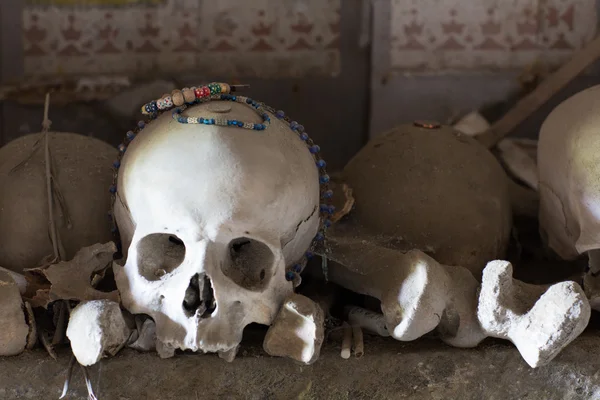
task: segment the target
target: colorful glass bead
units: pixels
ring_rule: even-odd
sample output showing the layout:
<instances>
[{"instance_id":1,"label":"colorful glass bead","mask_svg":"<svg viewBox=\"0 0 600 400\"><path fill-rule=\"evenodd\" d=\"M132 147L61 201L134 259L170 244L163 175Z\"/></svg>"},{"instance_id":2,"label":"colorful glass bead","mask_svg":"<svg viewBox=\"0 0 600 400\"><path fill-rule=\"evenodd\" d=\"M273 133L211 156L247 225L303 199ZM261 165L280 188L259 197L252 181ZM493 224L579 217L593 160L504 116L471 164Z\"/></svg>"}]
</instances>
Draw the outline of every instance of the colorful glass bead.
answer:
<instances>
[{"instance_id":1,"label":"colorful glass bead","mask_svg":"<svg viewBox=\"0 0 600 400\"><path fill-rule=\"evenodd\" d=\"M146 114L152 114L158 111L158 108L155 100L151 102L146 104L144 107L142 112Z\"/></svg>"},{"instance_id":2,"label":"colorful glass bead","mask_svg":"<svg viewBox=\"0 0 600 400\"><path fill-rule=\"evenodd\" d=\"M326 162L324 160L320 159L316 162L317 167L320 168L325 168L326 166Z\"/></svg>"},{"instance_id":3,"label":"colorful glass bead","mask_svg":"<svg viewBox=\"0 0 600 400\"><path fill-rule=\"evenodd\" d=\"M145 126L145 122L140 120L139 122L138 120L138 124L137 124L140 129L143 129Z\"/></svg>"},{"instance_id":4,"label":"colorful glass bead","mask_svg":"<svg viewBox=\"0 0 600 400\"><path fill-rule=\"evenodd\" d=\"M320 147L318 145L314 145L310 147L309 150L312 154L315 154L319 152L320 151Z\"/></svg>"},{"instance_id":5,"label":"colorful glass bead","mask_svg":"<svg viewBox=\"0 0 600 400\"><path fill-rule=\"evenodd\" d=\"M167 108L169 108L173 106L172 96L166 96L164 98L163 96L163 101L164 101Z\"/></svg>"},{"instance_id":6,"label":"colorful glass bead","mask_svg":"<svg viewBox=\"0 0 600 400\"><path fill-rule=\"evenodd\" d=\"M299 125L296 121L292 121L290 124L290 129L295 130L296 130Z\"/></svg>"},{"instance_id":7,"label":"colorful glass bead","mask_svg":"<svg viewBox=\"0 0 600 400\"><path fill-rule=\"evenodd\" d=\"M325 174L320 177L320 183L324 184L329 182L330 180L330 179L329 175Z\"/></svg>"},{"instance_id":8,"label":"colorful glass bead","mask_svg":"<svg viewBox=\"0 0 600 400\"><path fill-rule=\"evenodd\" d=\"M307 141L309 138L308 134L306 133L302 133L300 136L300 137L303 141Z\"/></svg>"},{"instance_id":9,"label":"colorful glass bead","mask_svg":"<svg viewBox=\"0 0 600 400\"><path fill-rule=\"evenodd\" d=\"M285 277L287 281L291 281L293 280L295 275L294 272L290 271L287 271Z\"/></svg>"},{"instance_id":10,"label":"colorful glass bead","mask_svg":"<svg viewBox=\"0 0 600 400\"><path fill-rule=\"evenodd\" d=\"M124 153L125 153L125 152L127 148L128 147L124 144L120 144L118 147L119 152Z\"/></svg>"},{"instance_id":11,"label":"colorful glass bead","mask_svg":"<svg viewBox=\"0 0 600 400\"><path fill-rule=\"evenodd\" d=\"M219 94L221 92L221 88L220 84L216 83L212 83L208 85L208 86L210 90L210 94L213 95Z\"/></svg>"},{"instance_id":12,"label":"colorful glass bead","mask_svg":"<svg viewBox=\"0 0 600 400\"><path fill-rule=\"evenodd\" d=\"M195 88L194 91L195 96L197 99L201 99L203 96L203 91L202 87L198 88Z\"/></svg>"},{"instance_id":13,"label":"colorful glass bead","mask_svg":"<svg viewBox=\"0 0 600 400\"><path fill-rule=\"evenodd\" d=\"M333 192L332 190L328 190L324 192L323 193L321 197L324 198L332 198L333 196Z\"/></svg>"},{"instance_id":14,"label":"colorful glass bead","mask_svg":"<svg viewBox=\"0 0 600 400\"><path fill-rule=\"evenodd\" d=\"M280 110L276 112L276 117L280 119L284 118L285 114L284 111Z\"/></svg>"},{"instance_id":15,"label":"colorful glass bead","mask_svg":"<svg viewBox=\"0 0 600 400\"><path fill-rule=\"evenodd\" d=\"M115 160L113 163L113 167L115 168L119 168L121 163L120 162L119 160Z\"/></svg>"},{"instance_id":16,"label":"colorful glass bead","mask_svg":"<svg viewBox=\"0 0 600 400\"><path fill-rule=\"evenodd\" d=\"M184 104L184 96L182 92L178 90L174 90L171 95L172 101L175 106L180 106Z\"/></svg>"},{"instance_id":17,"label":"colorful glass bead","mask_svg":"<svg viewBox=\"0 0 600 400\"><path fill-rule=\"evenodd\" d=\"M299 264L295 264L292 269L294 272L299 273L302 271L302 266Z\"/></svg>"},{"instance_id":18,"label":"colorful glass bead","mask_svg":"<svg viewBox=\"0 0 600 400\"><path fill-rule=\"evenodd\" d=\"M135 138L136 134L132 131L131 130L126 133L126 138L128 141L132 141Z\"/></svg>"},{"instance_id":19,"label":"colorful glass bead","mask_svg":"<svg viewBox=\"0 0 600 400\"><path fill-rule=\"evenodd\" d=\"M305 254L306 258L309 260L313 258L314 257L314 253L310 251L307 251Z\"/></svg>"},{"instance_id":20,"label":"colorful glass bead","mask_svg":"<svg viewBox=\"0 0 600 400\"><path fill-rule=\"evenodd\" d=\"M115 185L111 185L109 189L110 193L115 194L117 191L117 189Z\"/></svg>"},{"instance_id":21,"label":"colorful glass bead","mask_svg":"<svg viewBox=\"0 0 600 400\"><path fill-rule=\"evenodd\" d=\"M185 103L193 103L195 100L195 94L193 89L188 88L184 88L182 91Z\"/></svg>"}]
</instances>

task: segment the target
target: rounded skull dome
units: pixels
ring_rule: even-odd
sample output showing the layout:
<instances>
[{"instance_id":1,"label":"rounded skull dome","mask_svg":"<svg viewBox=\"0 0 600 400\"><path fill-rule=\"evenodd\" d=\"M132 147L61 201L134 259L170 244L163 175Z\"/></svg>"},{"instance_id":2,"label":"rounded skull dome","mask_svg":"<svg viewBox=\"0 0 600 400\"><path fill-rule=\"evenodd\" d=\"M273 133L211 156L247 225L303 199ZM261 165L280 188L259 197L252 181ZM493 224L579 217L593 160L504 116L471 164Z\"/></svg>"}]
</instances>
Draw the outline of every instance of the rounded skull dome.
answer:
<instances>
[{"instance_id":1,"label":"rounded skull dome","mask_svg":"<svg viewBox=\"0 0 600 400\"><path fill-rule=\"evenodd\" d=\"M113 176L111 162L117 154L117 150L101 140L73 133L49 132L49 148L52 160L52 172L55 191L61 193L54 198L55 221L68 260L83 247L112 240L107 214L110 209L110 197L107 191ZM0 149L0 266L19 272L26 268L35 268L43 258L53 254L53 246L50 240L44 142L42 134L30 134L13 140Z\"/></svg>"},{"instance_id":2,"label":"rounded skull dome","mask_svg":"<svg viewBox=\"0 0 600 400\"><path fill-rule=\"evenodd\" d=\"M372 139L351 161L344 170L345 179L352 188L356 200L354 214L360 226L370 234L388 238L392 246L394 241L403 242L430 255L440 263L467 267L478 279L487 262L504 256L509 241L512 219L505 174L494 156L483 146L473 139L449 127L433 125L426 127L403 125Z\"/></svg>"},{"instance_id":3,"label":"rounded skull dome","mask_svg":"<svg viewBox=\"0 0 600 400\"><path fill-rule=\"evenodd\" d=\"M564 259L573 259L582 253L600 248L600 171L600 143L599 139L600 113L600 84L579 92L561 103L547 117L540 130L537 158L538 166L540 201L539 217L541 234L548 245Z\"/></svg>"},{"instance_id":4,"label":"rounded skull dome","mask_svg":"<svg viewBox=\"0 0 600 400\"><path fill-rule=\"evenodd\" d=\"M132 313L147 313L155 319L159 341L172 348L225 352L234 349L240 342L243 328L250 323L270 324L283 301L293 290L292 283L286 280L286 268L303 257L319 229L319 173L313 156L307 146L285 121L270 114L270 125L264 130L243 129L262 122L261 116L250 105L237 102L215 101L189 106L177 118L168 110L143 128L128 145L120 164L114 211L126 259L124 267L115 267L116 280L124 304ZM236 126L184 123L195 118L236 121Z\"/></svg>"}]
</instances>

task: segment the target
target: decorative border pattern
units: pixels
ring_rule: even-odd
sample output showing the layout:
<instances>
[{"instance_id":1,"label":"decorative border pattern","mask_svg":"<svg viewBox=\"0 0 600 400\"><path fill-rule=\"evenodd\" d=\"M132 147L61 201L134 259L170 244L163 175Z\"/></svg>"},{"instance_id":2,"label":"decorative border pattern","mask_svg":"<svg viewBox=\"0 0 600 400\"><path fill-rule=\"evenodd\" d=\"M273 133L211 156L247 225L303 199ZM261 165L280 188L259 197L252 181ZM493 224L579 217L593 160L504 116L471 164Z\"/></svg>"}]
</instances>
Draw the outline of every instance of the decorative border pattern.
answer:
<instances>
[{"instance_id":1,"label":"decorative border pattern","mask_svg":"<svg viewBox=\"0 0 600 400\"><path fill-rule=\"evenodd\" d=\"M338 75L340 67L339 37L340 33L340 0L299 0L295 1L263 0L242 1L232 0L201 2L194 0L163 0L161 4L129 6L62 6L66 3L84 3L84 0L43 0L56 6L28 5L23 12L24 61L26 75L97 74L144 74L200 71L204 74L225 77L294 77L312 75ZM92 3L132 3L134 0L96 0ZM140 3L154 0L135 0Z\"/></svg>"},{"instance_id":2,"label":"decorative border pattern","mask_svg":"<svg viewBox=\"0 0 600 400\"><path fill-rule=\"evenodd\" d=\"M596 0L474 0L467 2L456 0L392 0L390 62L392 69L427 70L468 69L479 68L518 68L540 61L553 65L562 63L569 58L573 51L579 49L596 35L597 20Z\"/></svg>"}]
</instances>

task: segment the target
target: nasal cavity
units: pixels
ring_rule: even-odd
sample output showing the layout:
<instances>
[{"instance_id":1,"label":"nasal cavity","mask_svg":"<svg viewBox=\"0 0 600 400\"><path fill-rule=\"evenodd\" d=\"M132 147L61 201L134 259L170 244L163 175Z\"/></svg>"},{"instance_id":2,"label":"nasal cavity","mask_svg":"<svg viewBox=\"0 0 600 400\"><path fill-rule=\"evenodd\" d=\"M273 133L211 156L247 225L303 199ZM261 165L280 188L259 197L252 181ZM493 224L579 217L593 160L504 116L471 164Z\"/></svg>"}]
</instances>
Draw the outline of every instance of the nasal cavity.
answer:
<instances>
[{"instance_id":1,"label":"nasal cavity","mask_svg":"<svg viewBox=\"0 0 600 400\"><path fill-rule=\"evenodd\" d=\"M197 315L201 318L210 318L216 307L216 302L210 278L205 274L195 274L190 280L190 284L186 290L183 302L183 309L187 316L190 317Z\"/></svg>"}]
</instances>

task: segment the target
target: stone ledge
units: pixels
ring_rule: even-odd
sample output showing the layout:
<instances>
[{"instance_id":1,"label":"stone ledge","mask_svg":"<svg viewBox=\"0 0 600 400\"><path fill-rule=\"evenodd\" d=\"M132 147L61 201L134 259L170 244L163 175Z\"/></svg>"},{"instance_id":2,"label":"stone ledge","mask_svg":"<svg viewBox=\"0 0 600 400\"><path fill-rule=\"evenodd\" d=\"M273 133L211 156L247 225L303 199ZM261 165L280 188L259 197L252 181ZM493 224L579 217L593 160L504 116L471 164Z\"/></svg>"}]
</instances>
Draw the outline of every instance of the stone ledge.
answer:
<instances>
[{"instance_id":1,"label":"stone ledge","mask_svg":"<svg viewBox=\"0 0 600 400\"><path fill-rule=\"evenodd\" d=\"M90 368L94 388L99 400L158 399L162 400L183 399L400 399L422 400L541 399L547 400L600 399L600 337L597 331L589 331L573 342L548 366L535 369L529 368L512 345L504 341L487 340L476 349L457 349L446 346L437 340L423 339L409 343L374 337L365 337L365 354L361 359L342 360L338 343L327 342L318 361L310 366L299 365L289 360L267 356L257 344L243 345L238 358L230 364L213 355L183 354L163 361L155 354L143 354L129 349ZM0 400L59 398L70 356L65 348L57 363L41 350L28 352L16 357L0 358ZM88 399L80 368L75 368L68 399Z\"/></svg>"}]
</instances>

